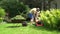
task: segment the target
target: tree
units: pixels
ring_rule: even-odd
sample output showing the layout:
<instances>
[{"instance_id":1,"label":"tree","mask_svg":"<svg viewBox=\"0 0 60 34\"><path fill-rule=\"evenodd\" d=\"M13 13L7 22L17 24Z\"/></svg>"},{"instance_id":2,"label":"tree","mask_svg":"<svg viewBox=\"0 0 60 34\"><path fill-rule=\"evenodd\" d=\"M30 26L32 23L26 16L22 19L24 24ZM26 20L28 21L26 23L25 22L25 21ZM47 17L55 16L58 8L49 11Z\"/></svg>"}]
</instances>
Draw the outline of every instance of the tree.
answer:
<instances>
[{"instance_id":1,"label":"tree","mask_svg":"<svg viewBox=\"0 0 60 34\"><path fill-rule=\"evenodd\" d=\"M19 14L25 11L27 12L26 10L27 10L27 8L28 6L24 4L23 2L20 2L20 0L3 0L0 2L0 6L3 7L6 10L6 12L8 12L9 13L9 17L13 17L20 14ZM18 12L18 11L20 11ZM19 13L19 12L21 12ZM12 15L13 14L13 15Z\"/></svg>"},{"instance_id":2,"label":"tree","mask_svg":"<svg viewBox=\"0 0 60 34\"><path fill-rule=\"evenodd\" d=\"M51 6L51 2L55 0L43 0L43 2L44 8L43 6L44 11L49 10L50 10Z\"/></svg>"}]
</instances>

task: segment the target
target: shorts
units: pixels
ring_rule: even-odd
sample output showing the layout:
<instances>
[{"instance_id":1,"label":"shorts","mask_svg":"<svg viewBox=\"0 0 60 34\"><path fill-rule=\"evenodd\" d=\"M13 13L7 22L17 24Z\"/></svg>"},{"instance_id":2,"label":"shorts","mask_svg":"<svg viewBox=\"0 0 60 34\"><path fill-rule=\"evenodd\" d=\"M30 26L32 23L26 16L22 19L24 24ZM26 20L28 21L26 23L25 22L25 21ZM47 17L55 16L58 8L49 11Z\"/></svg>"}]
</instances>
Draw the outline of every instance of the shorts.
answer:
<instances>
[{"instance_id":1,"label":"shorts","mask_svg":"<svg viewBox=\"0 0 60 34\"><path fill-rule=\"evenodd\" d=\"M34 15L31 13L29 13L28 16L28 18L32 19L33 17L34 19Z\"/></svg>"}]
</instances>

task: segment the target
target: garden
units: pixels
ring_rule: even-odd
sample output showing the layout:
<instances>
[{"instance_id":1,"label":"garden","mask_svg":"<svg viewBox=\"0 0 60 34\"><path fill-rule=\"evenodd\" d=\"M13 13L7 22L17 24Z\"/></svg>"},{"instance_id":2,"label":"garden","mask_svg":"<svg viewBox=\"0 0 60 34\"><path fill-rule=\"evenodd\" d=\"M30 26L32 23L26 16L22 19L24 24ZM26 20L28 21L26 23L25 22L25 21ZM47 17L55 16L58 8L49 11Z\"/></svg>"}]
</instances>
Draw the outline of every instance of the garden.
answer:
<instances>
[{"instance_id":1,"label":"garden","mask_svg":"<svg viewBox=\"0 0 60 34\"><path fill-rule=\"evenodd\" d=\"M31 26L31 23L29 19L28 18L28 14L31 9L31 7L28 7L30 6L25 4L21 1L17 0L18 1L14 0L4 0L6 1L2 0L0 2L0 34L60 34L60 9L55 9L45 10L41 10L40 8L40 17L37 17L41 20L43 20L41 22L45 25L41 26L37 26L33 24ZM32 8L34 8L33 6Z\"/></svg>"}]
</instances>

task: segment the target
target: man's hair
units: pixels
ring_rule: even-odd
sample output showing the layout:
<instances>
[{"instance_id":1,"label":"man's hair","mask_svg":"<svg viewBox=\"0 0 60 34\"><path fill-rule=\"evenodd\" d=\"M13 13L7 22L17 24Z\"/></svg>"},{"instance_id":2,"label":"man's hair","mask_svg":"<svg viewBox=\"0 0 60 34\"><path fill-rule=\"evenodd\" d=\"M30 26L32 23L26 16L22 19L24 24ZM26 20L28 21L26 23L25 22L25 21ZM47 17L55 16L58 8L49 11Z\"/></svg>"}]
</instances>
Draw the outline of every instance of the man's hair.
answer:
<instances>
[{"instance_id":1,"label":"man's hair","mask_svg":"<svg viewBox=\"0 0 60 34\"><path fill-rule=\"evenodd\" d=\"M40 9L38 8L36 8L36 11L40 11Z\"/></svg>"}]
</instances>

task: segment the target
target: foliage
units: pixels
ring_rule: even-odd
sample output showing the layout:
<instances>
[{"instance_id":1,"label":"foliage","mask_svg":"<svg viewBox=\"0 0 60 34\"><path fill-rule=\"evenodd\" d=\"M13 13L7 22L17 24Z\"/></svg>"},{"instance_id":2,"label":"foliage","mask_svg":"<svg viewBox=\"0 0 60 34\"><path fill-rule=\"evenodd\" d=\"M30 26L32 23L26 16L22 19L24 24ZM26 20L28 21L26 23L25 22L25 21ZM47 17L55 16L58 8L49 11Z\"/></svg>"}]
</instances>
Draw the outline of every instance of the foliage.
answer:
<instances>
[{"instance_id":1,"label":"foliage","mask_svg":"<svg viewBox=\"0 0 60 34\"><path fill-rule=\"evenodd\" d=\"M4 9L0 7L0 17L4 17L5 15L5 10Z\"/></svg>"},{"instance_id":2,"label":"foliage","mask_svg":"<svg viewBox=\"0 0 60 34\"><path fill-rule=\"evenodd\" d=\"M4 17L5 17L5 10L4 9L0 7L0 22L2 22Z\"/></svg>"},{"instance_id":3,"label":"foliage","mask_svg":"<svg viewBox=\"0 0 60 34\"><path fill-rule=\"evenodd\" d=\"M41 14L41 20L43 20L45 26L49 27L54 28L60 27L59 23L60 25L60 10L56 9L52 9L51 11L46 10L48 11L42 11Z\"/></svg>"},{"instance_id":4,"label":"foliage","mask_svg":"<svg viewBox=\"0 0 60 34\"><path fill-rule=\"evenodd\" d=\"M16 17L11 18L11 22L14 23L21 23L26 20L23 16L19 15L14 16Z\"/></svg>"},{"instance_id":5,"label":"foliage","mask_svg":"<svg viewBox=\"0 0 60 34\"><path fill-rule=\"evenodd\" d=\"M10 19L12 19L12 20L16 19L17 20L22 19L26 19L20 15L18 15L16 16Z\"/></svg>"},{"instance_id":6,"label":"foliage","mask_svg":"<svg viewBox=\"0 0 60 34\"><path fill-rule=\"evenodd\" d=\"M0 2L0 6L4 8L6 11L7 12L8 12L10 17L13 17L22 13L23 12L27 13L29 7L19 0L3 0ZM18 13L18 11L19 11L19 12ZM12 16L12 14L13 14L13 15Z\"/></svg>"}]
</instances>

